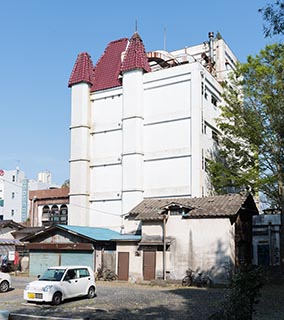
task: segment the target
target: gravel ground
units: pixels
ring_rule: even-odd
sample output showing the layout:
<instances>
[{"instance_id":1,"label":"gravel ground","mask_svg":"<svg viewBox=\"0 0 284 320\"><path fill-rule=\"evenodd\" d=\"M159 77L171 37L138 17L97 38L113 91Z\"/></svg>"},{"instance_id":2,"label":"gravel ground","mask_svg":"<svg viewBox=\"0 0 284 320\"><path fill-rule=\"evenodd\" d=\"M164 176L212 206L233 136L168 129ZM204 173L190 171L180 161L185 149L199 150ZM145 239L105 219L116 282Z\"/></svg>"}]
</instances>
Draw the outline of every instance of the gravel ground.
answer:
<instances>
[{"instance_id":1,"label":"gravel ground","mask_svg":"<svg viewBox=\"0 0 284 320\"><path fill-rule=\"evenodd\" d=\"M283 280L276 284L269 284L264 287L261 292L261 297L259 302L256 306L256 313L253 320L284 320L284 282Z\"/></svg>"},{"instance_id":2,"label":"gravel ground","mask_svg":"<svg viewBox=\"0 0 284 320\"><path fill-rule=\"evenodd\" d=\"M51 306L47 304L42 304L26 303L23 299L23 289L26 283L32 280L31 278L13 277L12 280L14 289L6 293L0 294L0 310L8 310L13 314L30 314L38 317L42 316L49 317L63 317L71 319L151 319L159 320L160 319L185 319L204 320L213 312L224 294L225 289L184 288L172 285L166 287L146 285L141 285L119 282L97 282L97 297L91 300L87 299L73 299L65 302L58 306ZM13 320L24 319L22 315L19 317L13 317Z\"/></svg>"},{"instance_id":3,"label":"gravel ground","mask_svg":"<svg viewBox=\"0 0 284 320\"><path fill-rule=\"evenodd\" d=\"M23 289L27 283L34 279L26 277L12 277L13 285L13 289L6 293L0 293L0 310L9 310L13 316L11 320L20 320L40 319L40 316L46 316L45 320L54 317L72 319L90 319L94 320L101 319L139 319L143 320L147 319L156 320L172 319L187 320L207 320L209 315L216 311L227 290L214 288L207 289L197 288L185 288L174 285L169 285L165 287L146 284L140 285L121 282L97 282L97 296L93 299L74 299L66 301L59 306L53 306L46 304L42 304L26 303L23 299ZM263 288L260 303L256 306L257 312L253 319L256 320L284 320L284 284L280 284L267 285ZM25 318L23 314L33 315L33 318Z\"/></svg>"}]
</instances>

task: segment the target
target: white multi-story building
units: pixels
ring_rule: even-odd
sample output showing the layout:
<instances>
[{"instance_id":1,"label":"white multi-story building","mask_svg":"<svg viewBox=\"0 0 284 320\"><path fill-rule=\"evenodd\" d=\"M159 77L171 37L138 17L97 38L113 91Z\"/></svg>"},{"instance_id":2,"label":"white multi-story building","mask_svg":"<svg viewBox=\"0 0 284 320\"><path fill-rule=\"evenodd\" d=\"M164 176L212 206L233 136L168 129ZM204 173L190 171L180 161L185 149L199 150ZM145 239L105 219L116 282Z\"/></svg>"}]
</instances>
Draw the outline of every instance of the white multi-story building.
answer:
<instances>
[{"instance_id":1,"label":"white multi-story building","mask_svg":"<svg viewBox=\"0 0 284 320\"><path fill-rule=\"evenodd\" d=\"M79 54L70 77L69 85L72 89L71 124L70 195L69 224L107 227L119 229L122 216L144 199L162 197L199 197L211 194L206 171L206 159L210 158L218 142L218 131L215 120L220 113L219 106L222 102L222 82L227 80L228 74L235 66L237 59L222 38L215 38L211 32L208 40L199 45L171 52L162 50L146 53L142 40L136 31L130 40L124 38L110 43L94 67L88 52Z\"/></svg>"},{"instance_id":2,"label":"white multi-story building","mask_svg":"<svg viewBox=\"0 0 284 320\"><path fill-rule=\"evenodd\" d=\"M38 180L31 180L27 179L24 172L17 167L15 170L0 170L0 220L12 220L16 222L25 222L29 217L29 190L38 190L47 189L52 186L51 181L51 173L46 171L38 173Z\"/></svg>"},{"instance_id":3,"label":"white multi-story building","mask_svg":"<svg viewBox=\"0 0 284 320\"><path fill-rule=\"evenodd\" d=\"M22 205L23 189L23 185L25 178L25 173L18 168L14 170L1 170L0 183L0 199L1 203L0 210L0 220L13 220L17 222L22 222Z\"/></svg>"}]
</instances>

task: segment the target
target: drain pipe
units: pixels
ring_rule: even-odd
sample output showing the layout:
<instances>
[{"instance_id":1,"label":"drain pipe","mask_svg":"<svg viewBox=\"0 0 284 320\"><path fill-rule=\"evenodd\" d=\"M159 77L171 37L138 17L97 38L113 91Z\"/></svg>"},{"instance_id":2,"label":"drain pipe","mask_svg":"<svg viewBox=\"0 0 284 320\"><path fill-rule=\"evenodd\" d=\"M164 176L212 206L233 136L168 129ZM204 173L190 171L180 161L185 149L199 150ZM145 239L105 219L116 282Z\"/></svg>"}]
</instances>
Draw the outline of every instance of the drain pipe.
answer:
<instances>
[{"instance_id":1,"label":"drain pipe","mask_svg":"<svg viewBox=\"0 0 284 320\"><path fill-rule=\"evenodd\" d=\"M167 214L166 212L163 216L163 280L166 280L166 223L169 211L169 209Z\"/></svg>"}]
</instances>

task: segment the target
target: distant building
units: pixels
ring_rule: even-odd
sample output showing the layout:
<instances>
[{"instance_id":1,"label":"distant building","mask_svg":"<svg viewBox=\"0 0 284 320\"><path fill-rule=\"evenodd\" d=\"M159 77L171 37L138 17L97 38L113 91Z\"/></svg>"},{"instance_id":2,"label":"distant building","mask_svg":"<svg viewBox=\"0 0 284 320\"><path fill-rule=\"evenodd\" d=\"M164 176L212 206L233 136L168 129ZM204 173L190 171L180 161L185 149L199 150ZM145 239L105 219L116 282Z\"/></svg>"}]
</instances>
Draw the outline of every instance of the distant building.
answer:
<instances>
[{"instance_id":1,"label":"distant building","mask_svg":"<svg viewBox=\"0 0 284 320\"><path fill-rule=\"evenodd\" d=\"M16 222L26 222L29 217L29 190L35 190L46 189L52 186L51 177L51 173L46 171L39 173L38 180L31 180L26 177L24 172L17 167L16 169L12 170L8 170L0 169L0 220L12 220Z\"/></svg>"},{"instance_id":2,"label":"distant building","mask_svg":"<svg viewBox=\"0 0 284 320\"><path fill-rule=\"evenodd\" d=\"M69 195L69 188L51 188L53 189L39 190L34 190L29 192L30 208L30 224L32 227L49 226L56 224L60 224L64 225L68 224L68 217Z\"/></svg>"},{"instance_id":3,"label":"distant building","mask_svg":"<svg viewBox=\"0 0 284 320\"><path fill-rule=\"evenodd\" d=\"M281 218L279 210L265 210L264 213L253 217L253 264L257 265L268 266L275 266L280 265L280 236Z\"/></svg>"},{"instance_id":4,"label":"distant building","mask_svg":"<svg viewBox=\"0 0 284 320\"><path fill-rule=\"evenodd\" d=\"M121 215L125 214L144 199L167 197L199 197L210 195L211 190L206 169L207 162L218 145L219 132L215 120L221 112L219 106L223 103L221 83L228 80L228 73L236 67L237 59L223 39L214 38L213 33L209 33L209 39L201 44L170 52L159 50L146 53L142 40L136 31L129 41L125 38L110 42L95 67L88 53L80 53L70 76L69 85L72 89L71 122L70 194L69 224L102 227L109 227L119 230L121 223Z\"/></svg>"}]
</instances>

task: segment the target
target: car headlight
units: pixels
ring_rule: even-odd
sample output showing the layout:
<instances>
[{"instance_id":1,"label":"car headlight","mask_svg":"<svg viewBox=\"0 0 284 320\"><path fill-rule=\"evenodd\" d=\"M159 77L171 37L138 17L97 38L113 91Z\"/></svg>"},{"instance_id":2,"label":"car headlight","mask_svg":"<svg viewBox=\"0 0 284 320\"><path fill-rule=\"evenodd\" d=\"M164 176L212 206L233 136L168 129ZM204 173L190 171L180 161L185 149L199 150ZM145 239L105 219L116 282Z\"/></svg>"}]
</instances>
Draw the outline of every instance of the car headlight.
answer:
<instances>
[{"instance_id":1,"label":"car headlight","mask_svg":"<svg viewBox=\"0 0 284 320\"><path fill-rule=\"evenodd\" d=\"M46 285L46 286L42 288L43 293L44 292L48 292L52 290L51 289L53 288L53 285Z\"/></svg>"},{"instance_id":2,"label":"car headlight","mask_svg":"<svg viewBox=\"0 0 284 320\"><path fill-rule=\"evenodd\" d=\"M28 283L25 288L26 292L27 291L30 289L30 285Z\"/></svg>"}]
</instances>

